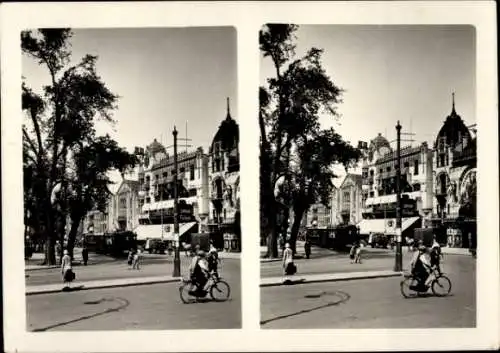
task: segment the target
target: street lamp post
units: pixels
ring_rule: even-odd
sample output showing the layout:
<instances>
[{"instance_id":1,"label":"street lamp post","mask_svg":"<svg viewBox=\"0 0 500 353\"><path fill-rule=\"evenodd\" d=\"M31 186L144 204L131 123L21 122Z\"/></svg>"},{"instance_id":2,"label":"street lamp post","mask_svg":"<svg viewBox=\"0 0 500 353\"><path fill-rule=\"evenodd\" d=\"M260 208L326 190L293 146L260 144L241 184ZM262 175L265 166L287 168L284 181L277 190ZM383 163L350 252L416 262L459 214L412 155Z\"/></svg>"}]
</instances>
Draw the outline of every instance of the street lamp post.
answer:
<instances>
[{"instance_id":1,"label":"street lamp post","mask_svg":"<svg viewBox=\"0 0 500 353\"><path fill-rule=\"evenodd\" d=\"M397 145L396 178L397 203L396 208L396 253L394 271L398 272L402 271L402 230L401 207L401 187L400 183L401 175L401 169L400 164L401 160L400 155L401 128L399 120L396 125L397 135Z\"/></svg>"},{"instance_id":2,"label":"street lamp post","mask_svg":"<svg viewBox=\"0 0 500 353\"><path fill-rule=\"evenodd\" d=\"M179 234L178 211L178 192L177 177L178 173L177 150L177 135L178 133L174 125L173 135L174 141L174 231L175 251L174 260L173 277L180 277L180 263L179 240Z\"/></svg>"}]
</instances>

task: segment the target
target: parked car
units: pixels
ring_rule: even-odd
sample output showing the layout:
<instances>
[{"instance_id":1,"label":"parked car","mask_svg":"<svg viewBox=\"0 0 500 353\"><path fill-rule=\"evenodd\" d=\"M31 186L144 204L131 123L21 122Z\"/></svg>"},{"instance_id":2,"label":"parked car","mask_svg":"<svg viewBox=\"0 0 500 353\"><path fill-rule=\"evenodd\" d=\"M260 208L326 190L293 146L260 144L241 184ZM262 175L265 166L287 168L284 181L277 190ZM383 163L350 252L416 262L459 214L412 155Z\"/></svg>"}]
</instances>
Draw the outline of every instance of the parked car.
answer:
<instances>
[{"instance_id":1,"label":"parked car","mask_svg":"<svg viewBox=\"0 0 500 353\"><path fill-rule=\"evenodd\" d=\"M390 240L389 236L382 233L376 233L372 235L371 242L371 247L373 248L378 247L387 248L390 242Z\"/></svg>"},{"instance_id":2,"label":"parked car","mask_svg":"<svg viewBox=\"0 0 500 353\"><path fill-rule=\"evenodd\" d=\"M166 242L160 239L147 239L145 246L146 251L148 251L151 255L152 253L159 254L164 254L167 249L167 245Z\"/></svg>"}]
</instances>

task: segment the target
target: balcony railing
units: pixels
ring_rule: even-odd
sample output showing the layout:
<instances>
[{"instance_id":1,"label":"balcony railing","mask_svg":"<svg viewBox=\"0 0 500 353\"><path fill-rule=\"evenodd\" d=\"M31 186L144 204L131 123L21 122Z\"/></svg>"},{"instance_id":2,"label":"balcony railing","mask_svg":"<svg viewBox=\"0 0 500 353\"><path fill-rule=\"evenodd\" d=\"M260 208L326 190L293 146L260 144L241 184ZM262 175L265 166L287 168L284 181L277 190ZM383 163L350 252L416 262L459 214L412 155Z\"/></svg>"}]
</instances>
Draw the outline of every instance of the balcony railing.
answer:
<instances>
[{"instance_id":1,"label":"balcony railing","mask_svg":"<svg viewBox=\"0 0 500 353\"><path fill-rule=\"evenodd\" d=\"M453 165L458 165L466 163L474 162L476 160L477 156L476 151L473 149L467 149L461 152L454 152L453 155Z\"/></svg>"}]
</instances>

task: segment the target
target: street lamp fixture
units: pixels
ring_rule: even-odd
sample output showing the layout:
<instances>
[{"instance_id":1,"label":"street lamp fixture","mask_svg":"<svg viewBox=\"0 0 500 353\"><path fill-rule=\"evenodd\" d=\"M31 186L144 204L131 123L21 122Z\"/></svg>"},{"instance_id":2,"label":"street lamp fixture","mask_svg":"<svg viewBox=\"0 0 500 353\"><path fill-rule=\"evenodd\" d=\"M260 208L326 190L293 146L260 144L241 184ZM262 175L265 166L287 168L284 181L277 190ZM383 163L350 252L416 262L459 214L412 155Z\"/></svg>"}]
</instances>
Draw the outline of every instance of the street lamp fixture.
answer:
<instances>
[{"instance_id":1,"label":"street lamp fixture","mask_svg":"<svg viewBox=\"0 0 500 353\"><path fill-rule=\"evenodd\" d=\"M177 148L177 138L178 132L175 126L173 132L174 144L174 231L175 251L174 260L173 277L180 277L180 262L179 239L179 234L178 211L178 188L177 181L178 171Z\"/></svg>"},{"instance_id":2,"label":"street lamp fixture","mask_svg":"<svg viewBox=\"0 0 500 353\"><path fill-rule=\"evenodd\" d=\"M401 130L401 126L399 120L396 125L397 135L397 151L396 174L396 190L397 194L396 215L396 227L395 231L396 235L396 253L394 271L398 272L402 271L402 230L401 207L401 158L400 154Z\"/></svg>"}]
</instances>

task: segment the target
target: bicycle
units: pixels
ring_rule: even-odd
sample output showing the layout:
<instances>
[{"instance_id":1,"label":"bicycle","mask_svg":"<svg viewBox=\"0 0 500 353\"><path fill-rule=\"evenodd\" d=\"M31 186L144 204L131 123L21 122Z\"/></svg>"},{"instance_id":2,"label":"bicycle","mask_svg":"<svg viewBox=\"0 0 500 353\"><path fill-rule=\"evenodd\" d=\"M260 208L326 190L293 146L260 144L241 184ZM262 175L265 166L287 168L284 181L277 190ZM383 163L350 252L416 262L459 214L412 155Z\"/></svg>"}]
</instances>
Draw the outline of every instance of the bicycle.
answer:
<instances>
[{"instance_id":1,"label":"bicycle","mask_svg":"<svg viewBox=\"0 0 500 353\"><path fill-rule=\"evenodd\" d=\"M433 268L430 276L434 276L433 280L429 286L421 285L419 280L413 275L408 273L403 275L406 277L402 280L400 284L400 288L402 295L406 298L411 298L419 296L427 293L430 288L434 295L440 297L446 296L451 292L452 284L449 278L445 275L437 270L437 268Z\"/></svg>"},{"instance_id":2,"label":"bicycle","mask_svg":"<svg viewBox=\"0 0 500 353\"><path fill-rule=\"evenodd\" d=\"M215 275L214 273L211 273L207 283L204 288L208 288L207 290L203 289L196 288L196 290L192 291L190 289L193 283L191 279L181 278L181 284L179 288L180 297L183 303L188 304L199 300L205 298L209 294L212 299L217 302L221 302L225 301L229 299L231 289L228 283Z\"/></svg>"}]
</instances>

